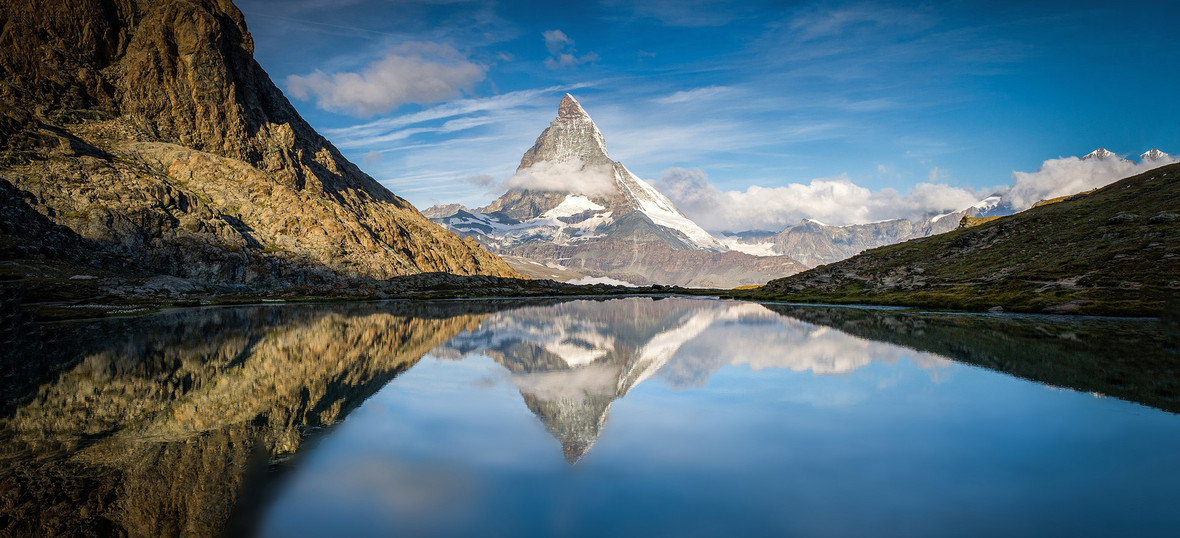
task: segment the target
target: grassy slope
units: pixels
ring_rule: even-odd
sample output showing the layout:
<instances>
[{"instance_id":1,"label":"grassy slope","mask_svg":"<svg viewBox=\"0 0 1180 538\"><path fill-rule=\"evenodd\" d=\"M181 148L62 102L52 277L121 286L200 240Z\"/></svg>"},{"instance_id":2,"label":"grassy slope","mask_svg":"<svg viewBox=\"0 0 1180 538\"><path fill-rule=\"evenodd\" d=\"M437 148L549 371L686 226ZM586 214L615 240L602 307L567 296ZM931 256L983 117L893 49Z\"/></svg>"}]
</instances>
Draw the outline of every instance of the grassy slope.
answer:
<instances>
[{"instance_id":1,"label":"grassy slope","mask_svg":"<svg viewBox=\"0 0 1180 538\"><path fill-rule=\"evenodd\" d=\"M1098 190L965 229L870 250L852 258L769 283L758 290L734 292L739 297L762 300L903 305L979 310L999 305L1009 311L1133 315L1158 315L1180 292L1180 164L1173 164L1122 180Z\"/></svg>"}]
</instances>

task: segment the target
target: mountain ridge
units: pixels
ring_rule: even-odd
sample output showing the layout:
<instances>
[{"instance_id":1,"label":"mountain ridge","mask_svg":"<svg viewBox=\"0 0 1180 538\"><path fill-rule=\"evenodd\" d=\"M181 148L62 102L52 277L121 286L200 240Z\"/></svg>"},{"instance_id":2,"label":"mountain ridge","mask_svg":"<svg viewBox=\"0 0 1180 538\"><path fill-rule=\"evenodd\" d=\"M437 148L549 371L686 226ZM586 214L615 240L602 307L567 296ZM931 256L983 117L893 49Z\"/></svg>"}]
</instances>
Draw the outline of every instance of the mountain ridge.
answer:
<instances>
[{"instance_id":1,"label":"mountain ridge","mask_svg":"<svg viewBox=\"0 0 1180 538\"><path fill-rule=\"evenodd\" d=\"M465 275L521 276L498 258L432 224L411 205L369 177L305 122L253 58L253 43L241 13L231 2L209 0L108 2L100 0L45 5L28 0L6 2L0 76L0 177L20 192L21 203L118 256L145 273L176 276L197 285L275 288L360 278L379 279L436 271ZM9 254L36 264L43 257Z\"/></svg>"}]
</instances>

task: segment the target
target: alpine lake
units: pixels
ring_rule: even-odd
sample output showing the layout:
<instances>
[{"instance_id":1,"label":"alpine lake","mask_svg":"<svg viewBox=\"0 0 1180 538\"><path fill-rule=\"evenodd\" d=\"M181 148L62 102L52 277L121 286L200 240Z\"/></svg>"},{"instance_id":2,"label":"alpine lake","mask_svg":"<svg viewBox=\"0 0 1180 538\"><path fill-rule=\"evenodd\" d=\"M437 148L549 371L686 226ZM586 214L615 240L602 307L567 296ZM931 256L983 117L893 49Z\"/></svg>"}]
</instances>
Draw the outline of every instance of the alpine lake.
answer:
<instances>
[{"instance_id":1,"label":"alpine lake","mask_svg":"<svg viewBox=\"0 0 1180 538\"><path fill-rule=\"evenodd\" d=\"M921 310L768 304L673 296L582 299L348 303L176 309L150 315L81 322L17 323L4 334L0 459L0 535L266 536L1175 536L1180 527L1180 332L1172 320L927 312Z\"/></svg>"}]
</instances>

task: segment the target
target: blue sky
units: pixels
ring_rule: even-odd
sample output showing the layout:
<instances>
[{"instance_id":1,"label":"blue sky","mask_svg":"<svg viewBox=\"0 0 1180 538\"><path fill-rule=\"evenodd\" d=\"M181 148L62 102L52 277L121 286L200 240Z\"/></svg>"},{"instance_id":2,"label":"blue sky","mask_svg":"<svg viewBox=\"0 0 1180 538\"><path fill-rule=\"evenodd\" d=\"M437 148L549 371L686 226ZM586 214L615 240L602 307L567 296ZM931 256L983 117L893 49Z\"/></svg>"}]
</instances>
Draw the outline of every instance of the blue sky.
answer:
<instances>
[{"instance_id":1,"label":"blue sky","mask_svg":"<svg viewBox=\"0 0 1180 538\"><path fill-rule=\"evenodd\" d=\"M1175 2L934 2L930 3L832 2L587 1L579 3L426 1L422 2L241 0L259 61L307 120L379 181L420 208L447 201L479 206L499 195L498 184L512 175L522 154L553 118L560 97L568 91L577 97L602 130L612 157L663 189L690 215L712 229L771 228L804 215L843 223L938 211L1012 183L1014 171L1035 172L1053 158L1082 155L1100 146L1133 159L1150 147L1180 154L1180 68L1173 30L1180 11ZM716 196L728 196L727 216L707 214ZM773 191L779 204L743 212L741 203L757 204ZM817 195L834 207L808 215ZM841 211L836 206L864 204L864 211Z\"/></svg>"}]
</instances>

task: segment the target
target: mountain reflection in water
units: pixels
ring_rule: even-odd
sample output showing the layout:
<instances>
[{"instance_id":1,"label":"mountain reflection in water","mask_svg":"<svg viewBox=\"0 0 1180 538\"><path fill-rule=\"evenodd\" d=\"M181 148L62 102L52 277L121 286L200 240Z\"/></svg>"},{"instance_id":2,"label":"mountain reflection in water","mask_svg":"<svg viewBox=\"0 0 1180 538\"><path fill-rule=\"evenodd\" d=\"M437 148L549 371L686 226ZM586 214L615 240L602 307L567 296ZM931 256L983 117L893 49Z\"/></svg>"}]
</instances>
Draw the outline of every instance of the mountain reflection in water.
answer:
<instances>
[{"instance_id":1,"label":"mountain reflection in water","mask_svg":"<svg viewBox=\"0 0 1180 538\"><path fill-rule=\"evenodd\" d=\"M136 318L25 327L18 344L4 351L3 414L0 418L0 514L0 532L11 535L208 535L254 532L268 499L281 495L289 473L300 467L299 448L322 427L333 425L379 391L401 391L399 383L386 384L428 355L446 361L488 357L560 446L568 464L578 463L602 436L612 405L644 383L655 383L686 393L706 387L716 373L728 367L845 376L873 364L891 365L905 360L935 379L958 360L1050 385L1114 396L1172 412L1179 411L1175 347L1155 321L926 314L904 311L770 305L688 298L557 301L467 301L193 309ZM412 483L414 473L404 468L396 475Z\"/></svg>"},{"instance_id":2,"label":"mountain reflection in water","mask_svg":"<svg viewBox=\"0 0 1180 538\"><path fill-rule=\"evenodd\" d=\"M579 301L549 306L527 307L491 315L477 329L457 336L430 354L443 358L460 358L473 354L487 355L509 371L510 382L518 388L528 408L544 423L548 431L561 442L566 460L575 464L593 445L605 424L612 401L623 397L637 385L657 375L675 387L703 386L711 374L724 366L747 366L753 369L778 368L811 372L818 375L847 373L875 360L893 362L906 350L784 317L758 304L669 297L658 302L645 299L602 302ZM946 364L945 359L926 353L907 353L929 368Z\"/></svg>"}]
</instances>

